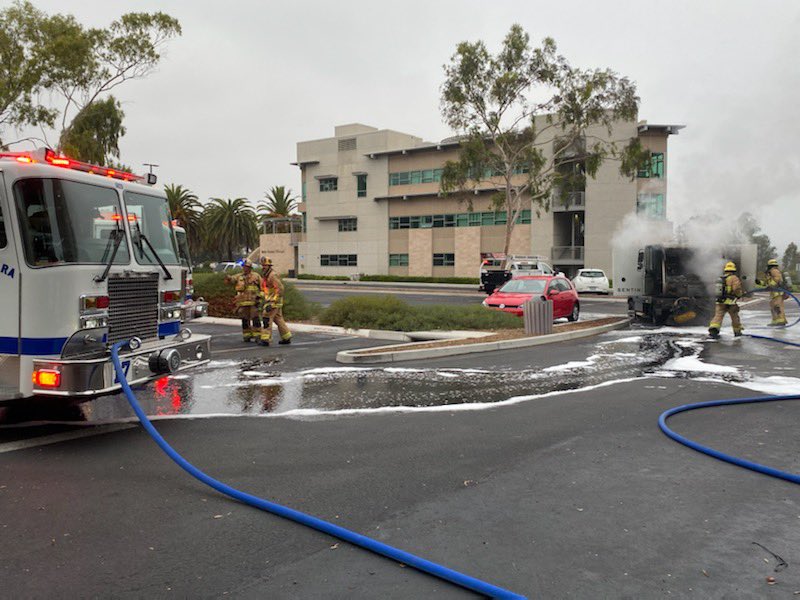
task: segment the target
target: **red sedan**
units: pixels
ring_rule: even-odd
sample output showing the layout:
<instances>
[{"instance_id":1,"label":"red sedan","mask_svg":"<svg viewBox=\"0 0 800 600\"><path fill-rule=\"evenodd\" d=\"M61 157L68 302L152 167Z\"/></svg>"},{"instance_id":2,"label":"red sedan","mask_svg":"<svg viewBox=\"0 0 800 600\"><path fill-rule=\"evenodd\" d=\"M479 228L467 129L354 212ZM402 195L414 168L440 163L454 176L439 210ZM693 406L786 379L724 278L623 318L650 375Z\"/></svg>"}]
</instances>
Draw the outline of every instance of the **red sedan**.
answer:
<instances>
[{"instance_id":1,"label":"red sedan","mask_svg":"<svg viewBox=\"0 0 800 600\"><path fill-rule=\"evenodd\" d=\"M571 282L563 276L541 275L537 276L524 276L512 279L484 300L482 304L486 307L511 313L521 317L523 313L522 305L533 298L541 297L552 300L554 319L565 317L570 321L577 321L580 313L579 296Z\"/></svg>"}]
</instances>

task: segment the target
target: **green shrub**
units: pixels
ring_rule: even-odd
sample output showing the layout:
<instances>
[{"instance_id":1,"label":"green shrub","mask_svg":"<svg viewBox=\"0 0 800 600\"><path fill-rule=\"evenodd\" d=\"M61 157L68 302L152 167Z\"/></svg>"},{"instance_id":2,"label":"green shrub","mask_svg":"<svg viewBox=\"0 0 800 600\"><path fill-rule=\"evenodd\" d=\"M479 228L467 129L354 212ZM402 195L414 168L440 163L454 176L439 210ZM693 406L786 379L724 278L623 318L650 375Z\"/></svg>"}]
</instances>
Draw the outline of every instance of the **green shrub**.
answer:
<instances>
[{"instance_id":1,"label":"green shrub","mask_svg":"<svg viewBox=\"0 0 800 600\"><path fill-rule=\"evenodd\" d=\"M290 321L306 321L311 319L321 311L320 304L309 302L305 297L291 282L284 282L284 301L283 314L285 318Z\"/></svg>"},{"instance_id":2,"label":"green shrub","mask_svg":"<svg viewBox=\"0 0 800 600\"><path fill-rule=\"evenodd\" d=\"M328 280L345 281L349 281L350 277L346 276L332 275L325 275L303 274L299 274L296 279L303 280Z\"/></svg>"},{"instance_id":3,"label":"green shrub","mask_svg":"<svg viewBox=\"0 0 800 600\"><path fill-rule=\"evenodd\" d=\"M412 276L375 275L362 275L359 281L386 282L407 282L430 283L472 284L478 285L480 280L476 278L454 277L434 277Z\"/></svg>"},{"instance_id":4,"label":"green shrub","mask_svg":"<svg viewBox=\"0 0 800 600\"><path fill-rule=\"evenodd\" d=\"M200 273L193 276L196 298L202 297L209 302L209 316L237 318L234 286L225 283L226 274L220 273ZM319 310L318 305L309 302L292 284L284 282L285 292L283 315L288 320L310 320Z\"/></svg>"},{"instance_id":5,"label":"green shrub","mask_svg":"<svg viewBox=\"0 0 800 600\"><path fill-rule=\"evenodd\" d=\"M482 306L440 305L412 306L395 296L360 296L337 300L321 313L320 320L323 324L352 328L379 329L401 331L469 329L509 329L522 327L522 320L518 317L498 311L487 309Z\"/></svg>"}]
</instances>

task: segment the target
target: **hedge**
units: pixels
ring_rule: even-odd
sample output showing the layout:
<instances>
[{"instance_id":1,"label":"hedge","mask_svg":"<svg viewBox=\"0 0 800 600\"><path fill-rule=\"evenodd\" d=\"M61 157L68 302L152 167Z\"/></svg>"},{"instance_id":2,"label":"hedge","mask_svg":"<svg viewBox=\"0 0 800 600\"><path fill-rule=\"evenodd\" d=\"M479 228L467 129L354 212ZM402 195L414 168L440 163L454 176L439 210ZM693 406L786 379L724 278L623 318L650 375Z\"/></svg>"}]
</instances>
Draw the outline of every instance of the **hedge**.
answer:
<instances>
[{"instance_id":1,"label":"hedge","mask_svg":"<svg viewBox=\"0 0 800 600\"><path fill-rule=\"evenodd\" d=\"M512 329L523 327L522 320L514 315L485 308L480 305L467 306L455 305L435 305L413 306L394 296L358 296L337 300L321 313L320 320L321 324L353 328L360 328L402 331L436 330Z\"/></svg>"},{"instance_id":2,"label":"hedge","mask_svg":"<svg viewBox=\"0 0 800 600\"><path fill-rule=\"evenodd\" d=\"M407 282L430 283L465 284L471 284L478 285L480 282L478 278L454 277L439 277L405 276L379 275L362 275L359 281L388 282Z\"/></svg>"},{"instance_id":3,"label":"hedge","mask_svg":"<svg viewBox=\"0 0 800 600\"><path fill-rule=\"evenodd\" d=\"M304 274L299 274L296 279L303 280L328 280L345 281L349 281L351 277L345 276L324 275Z\"/></svg>"},{"instance_id":4,"label":"hedge","mask_svg":"<svg viewBox=\"0 0 800 600\"><path fill-rule=\"evenodd\" d=\"M193 273L193 278L196 298L201 297L209 303L209 316L236 318L235 293L234 286L225 283L226 274L220 273ZM285 292L283 314L287 320L310 320L320 308L307 300L291 283L284 282Z\"/></svg>"}]
</instances>

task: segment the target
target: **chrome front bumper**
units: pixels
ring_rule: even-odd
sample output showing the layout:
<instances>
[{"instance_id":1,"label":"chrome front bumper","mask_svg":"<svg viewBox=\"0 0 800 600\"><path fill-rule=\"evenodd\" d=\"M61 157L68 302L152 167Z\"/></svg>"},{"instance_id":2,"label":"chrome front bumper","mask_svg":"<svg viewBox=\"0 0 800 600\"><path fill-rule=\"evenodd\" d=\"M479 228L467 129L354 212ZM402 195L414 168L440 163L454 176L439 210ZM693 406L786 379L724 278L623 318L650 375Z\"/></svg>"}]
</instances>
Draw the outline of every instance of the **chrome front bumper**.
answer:
<instances>
[{"instance_id":1,"label":"chrome front bumper","mask_svg":"<svg viewBox=\"0 0 800 600\"><path fill-rule=\"evenodd\" d=\"M208 316L208 302L202 300L196 301L188 300L181 305L181 322L187 322L194 319Z\"/></svg>"},{"instance_id":2,"label":"chrome front bumper","mask_svg":"<svg viewBox=\"0 0 800 600\"><path fill-rule=\"evenodd\" d=\"M32 393L37 395L57 397L79 397L86 398L114 393L121 389L110 355L98 359L54 360L33 359L33 370L57 370L60 374L60 385L56 388L45 388L33 384ZM150 367L150 357L164 350L175 349L180 355L180 364L175 373L207 363L210 359L210 335L193 335L187 339L181 340L174 338L143 343L136 351L120 352L120 361L125 372L127 382L131 385L138 385L164 376L168 374L164 372L153 372Z\"/></svg>"}]
</instances>

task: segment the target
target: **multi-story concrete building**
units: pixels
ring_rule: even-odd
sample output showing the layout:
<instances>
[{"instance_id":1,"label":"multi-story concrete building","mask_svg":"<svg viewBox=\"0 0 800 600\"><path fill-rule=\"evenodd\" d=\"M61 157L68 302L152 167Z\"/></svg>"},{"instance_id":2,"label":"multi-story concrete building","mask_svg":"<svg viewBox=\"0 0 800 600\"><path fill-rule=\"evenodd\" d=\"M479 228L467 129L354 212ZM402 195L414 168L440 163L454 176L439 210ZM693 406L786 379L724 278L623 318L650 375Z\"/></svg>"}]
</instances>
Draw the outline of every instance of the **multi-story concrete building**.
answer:
<instances>
[{"instance_id":1,"label":"multi-story concrete building","mask_svg":"<svg viewBox=\"0 0 800 600\"><path fill-rule=\"evenodd\" d=\"M477 277L482 253L503 252L507 219L506 212L493 210L491 198L499 182L487 181L469 193L441 195L440 182L443 164L458 157L459 143L454 139L432 144L412 135L355 124L336 126L333 137L297 143L297 164L301 169L303 194L300 209L304 216L305 240L299 242L298 263L300 273L347 275L357 273L426 276ZM509 251L514 254L547 256L553 265L570 274L582 266L611 270L611 238L627 213L638 213L652 219L666 218L667 138L682 126L624 122L615 126L610 139L604 127L586 133L625 143L637 137L651 153L651 166L632 180L620 175L618 161L605 160L594 178L587 177L585 187L552 202L550 211L539 211L530 204L521 212L512 235Z\"/></svg>"}]
</instances>

